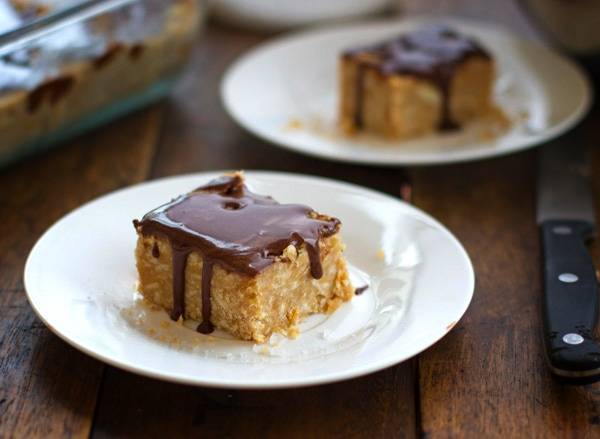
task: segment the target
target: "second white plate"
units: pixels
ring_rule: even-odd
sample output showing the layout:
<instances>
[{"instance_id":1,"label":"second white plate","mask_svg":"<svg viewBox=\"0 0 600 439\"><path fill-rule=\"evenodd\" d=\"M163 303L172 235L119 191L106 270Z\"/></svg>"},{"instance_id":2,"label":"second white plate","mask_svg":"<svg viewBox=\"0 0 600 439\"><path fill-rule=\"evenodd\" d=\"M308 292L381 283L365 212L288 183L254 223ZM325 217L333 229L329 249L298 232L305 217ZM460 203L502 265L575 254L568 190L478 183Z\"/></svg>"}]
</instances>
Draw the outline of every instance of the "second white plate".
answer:
<instances>
[{"instance_id":1,"label":"second white plate","mask_svg":"<svg viewBox=\"0 0 600 439\"><path fill-rule=\"evenodd\" d=\"M474 276L469 258L457 240L440 224L419 210L386 195L357 186L314 177L251 171L247 175L249 184L257 193L270 194L280 201L304 203L343 220L342 234L347 246L346 254L355 287L369 284L369 289L329 316L314 315L302 324L300 338L292 340L274 336L268 344L260 345L238 340L218 331L209 336L196 333L193 321L181 326L171 321L165 311L147 306L136 298L135 285L137 277L134 260L136 236L131 221L175 196L199 186L219 174L199 174L166 179L135 186L103 197L76 210L51 227L36 244L27 261L24 279L29 300L36 312L52 331L77 348L110 364L138 373L166 380L198 385L241 388L269 388L319 384L364 375L410 358L443 337L463 315L473 294Z\"/></svg>"},{"instance_id":2,"label":"second white plate","mask_svg":"<svg viewBox=\"0 0 600 439\"><path fill-rule=\"evenodd\" d=\"M569 129L585 115L591 103L591 88L586 77L576 65L552 50L541 45L519 39L507 32L489 25L458 19L444 19L444 23L479 40L493 55L498 64L494 98L511 120L512 128L497 137L482 136L481 129L469 128L453 133L438 134L403 142L384 141L368 134L351 138L340 135L336 127L338 95L337 66L339 55L344 49L385 39L427 24L431 19L418 17L394 21L339 26L322 30L312 30L275 40L260 46L238 60L227 73L222 84L222 99L227 110L239 124L254 134L277 145L299 152L328 159L378 165L436 164L472 160L512 153L544 142Z\"/></svg>"}]
</instances>

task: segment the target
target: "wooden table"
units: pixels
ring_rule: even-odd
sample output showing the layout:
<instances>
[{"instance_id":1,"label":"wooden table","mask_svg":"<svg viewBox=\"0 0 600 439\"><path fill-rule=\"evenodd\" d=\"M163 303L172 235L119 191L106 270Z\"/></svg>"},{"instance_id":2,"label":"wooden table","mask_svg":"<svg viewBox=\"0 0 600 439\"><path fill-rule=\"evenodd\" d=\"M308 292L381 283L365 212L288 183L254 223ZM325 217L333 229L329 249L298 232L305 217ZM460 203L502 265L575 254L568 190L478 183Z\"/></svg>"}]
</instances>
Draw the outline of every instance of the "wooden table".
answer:
<instances>
[{"instance_id":1,"label":"wooden table","mask_svg":"<svg viewBox=\"0 0 600 439\"><path fill-rule=\"evenodd\" d=\"M539 338L540 270L534 208L535 151L475 163L402 170L340 164L308 158L265 144L236 127L223 111L218 92L219 77L234 58L266 37L211 25L199 42L189 69L171 99L76 140L60 148L0 172L0 437L123 436L160 437L191 435L205 437L457 437L600 437L600 385L565 387L554 382L546 368ZM271 391L216 390L177 385L140 377L103 364L75 350L49 332L34 315L25 298L21 273L29 250L44 230L72 209L100 195L137 182L173 174L208 170L241 168L277 170L320 175L361 184L398 196L406 177L412 182L414 204L438 218L456 234L472 257L477 275L476 293L467 314L443 340L414 359L374 374L346 382L303 389ZM590 147L600 144L600 110L595 110L586 123ZM526 22L517 16L513 5L492 16L522 31ZM595 153L593 181L600 191L600 154ZM593 247L594 257L600 257L600 246ZM470 15L485 15L483 6Z\"/></svg>"}]
</instances>

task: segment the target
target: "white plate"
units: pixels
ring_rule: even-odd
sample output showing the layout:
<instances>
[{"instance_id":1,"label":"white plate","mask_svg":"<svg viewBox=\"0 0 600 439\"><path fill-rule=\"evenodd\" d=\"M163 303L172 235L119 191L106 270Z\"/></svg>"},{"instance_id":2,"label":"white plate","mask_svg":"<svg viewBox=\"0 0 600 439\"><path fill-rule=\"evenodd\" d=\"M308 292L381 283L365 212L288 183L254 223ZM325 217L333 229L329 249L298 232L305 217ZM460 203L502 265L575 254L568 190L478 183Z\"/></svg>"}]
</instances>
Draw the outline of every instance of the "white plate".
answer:
<instances>
[{"instance_id":1,"label":"white plate","mask_svg":"<svg viewBox=\"0 0 600 439\"><path fill-rule=\"evenodd\" d=\"M210 13L224 21L254 29L262 30L266 29L273 30L279 30L289 27L310 25L327 20L340 20L370 14L391 6L396 0L304 0L300 3L296 0L218 0L210 3Z\"/></svg>"},{"instance_id":2,"label":"white plate","mask_svg":"<svg viewBox=\"0 0 600 439\"><path fill-rule=\"evenodd\" d=\"M576 65L544 46L521 40L498 28L460 19L444 19L446 24L479 40L493 55L497 62L497 77L495 82L494 99L513 122L510 129L491 139L485 136L483 127L474 124L458 132L438 134L403 142L383 141L367 134L349 138L340 134L336 126L337 110L337 63L339 55L344 49L381 40L424 25L431 20L421 17L397 21L348 25L300 33L263 44L238 60L227 72L221 88L223 102L230 115L242 126L259 137L283 147L307 154L335 160L380 165L431 164L473 160L510 153L534 146L560 134L578 122L589 109L591 98L591 88L586 77Z\"/></svg>"},{"instance_id":3,"label":"white plate","mask_svg":"<svg viewBox=\"0 0 600 439\"><path fill-rule=\"evenodd\" d=\"M381 369L412 357L442 338L462 316L471 300L474 286L474 276L470 260L459 242L440 224L419 210L389 196L353 185L314 177L264 172L248 172L248 183L256 192L273 195L278 201L303 203L342 219L346 253L355 287L369 283L370 288L329 316L315 315L302 324L300 337L296 341L273 336L270 344L261 345L235 340L220 331L206 337L195 332L193 321L182 327L170 321L165 311L151 309L136 297L135 286L137 276L133 256L136 237L131 221L176 195L187 192L220 173L206 173L170 178L134 186L100 198L72 212L49 229L33 248L25 268L25 286L31 306L51 330L76 348L110 364L134 372L171 381L208 386L239 388L272 388L318 384L355 377Z\"/></svg>"}]
</instances>

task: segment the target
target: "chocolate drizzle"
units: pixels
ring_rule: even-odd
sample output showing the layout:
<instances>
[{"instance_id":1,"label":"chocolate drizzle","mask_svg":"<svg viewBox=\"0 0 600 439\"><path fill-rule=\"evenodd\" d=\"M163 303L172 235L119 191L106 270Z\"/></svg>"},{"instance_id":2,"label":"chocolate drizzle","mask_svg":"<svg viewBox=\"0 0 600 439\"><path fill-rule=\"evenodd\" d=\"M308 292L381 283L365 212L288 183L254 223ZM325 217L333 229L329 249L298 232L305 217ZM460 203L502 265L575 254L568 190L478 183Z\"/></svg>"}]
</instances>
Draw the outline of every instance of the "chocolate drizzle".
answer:
<instances>
[{"instance_id":1,"label":"chocolate drizzle","mask_svg":"<svg viewBox=\"0 0 600 439\"><path fill-rule=\"evenodd\" d=\"M45 101L52 105L56 104L62 97L68 93L73 86L75 82L74 78L70 76L62 76L47 81L39 85L29 93L27 103L27 108L30 113L35 112Z\"/></svg>"},{"instance_id":2,"label":"chocolate drizzle","mask_svg":"<svg viewBox=\"0 0 600 439\"><path fill-rule=\"evenodd\" d=\"M156 242L153 244L152 251L152 256L155 258L159 258L160 256L160 251Z\"/></svg>"},{"instance_id":3,"label":"chocolate drizzle","mask_svg":"<svg viewBox=\"0 0 600 439\"><path fill-rule=\"evenodd\" d=\"M355 96L354 111L354 122L355 126L359 128L363 126L363 117L362 113L363 105L363 95L365 87L365 80L367 64L363 62L359 62L357 66L356 77L356 83L354 89Z\"/></svg>"},{"instance_id":4,"label":"chocolate drizzle","mask_svg":"<svg viewBox=\"0 0 600 439\"><path fill-rule=\"evenodd\" d=\"M182 316L185 315L185 270L190 249L171 240L172 256L172 263L173 271L172 275L173 289L173 308L171 312L171 318L176 321Z\"/></svg>"},{"instance_id":5,"label":"chocolate drizzle","mask_svg":"<svg viewBox=\"0 0 600 439\"><path fill-rule=\"evenodd\" d=\"M145 47L142 43L139 43L132 45L129 51L129 55L132 60L135 60L141 57L145 49Z\"/></svg>"},{"instance_id":6,"label":"chocolate drizzle","mask_svg":"<svg viewBox=\"0 0 600 439\"><path fill-rule=\"evenodd\" d=\"M360 287L357 287L355 290L355 295L360 295L369 288L369 285L367 284Z\"/></svg>"},{"instance_id":7,"label":"chocolate drizzle","mask_svg":"<svg viewBox=\"0 0 600 439\"><path fill-rule=\"evenodd\" d=\"M134 225L139 232L145 235L165 236L169 241L172 249L173 275L173 307L170 318L176 320L185 314L185 270L189 254L196 250L202 257L202 323L198 328L198 332L209 333L214 329L211 323L211 286L214 264L218 265L226 270L250 276L256 275L276 261L290 244L298 248L304 243L310 262L310 272L313 278L318 279L323 275L319 249L319 239L337 233L341 224L337 219L319 215L307 206L295 204L280 204L270 197L253 193L245 186L241 174L221 177L145 215L140 222L134 220Z\"/></svg>"},{"instance_id":8,"label":"chocolate drizzle","mask_svg":"<svg viewBox=\"0 0 600 439\"><path fill-rule=\"evenodd\" d=\"M99 70L103 68L109 64L125 47L120 43L111 43L107 48L105 52L101 55L95 58L92 63L95 69Z\"/></svg>"},{"instance_id":9,"label":"chocolate drizzle","mask_svg":"<svg viewBox=\"0 0 600 439\"><path fill-rule=\"evenodd\" d=\"M205 258L203 262L202 275L202 285L201 289L202 297L202 323L198 326L197 331L206 334L213 332L214 327L210 321L211 313L211 285L214 262Z\"/></svg>"},{"instance_id":10,"label":"chocolate drizzle","mask_svg":"<svg viewBox=\"0 0 600 439\"><path fill-rule=\"evenodd\" d=\"M442 98L442 108L439 128L443 131L459 127L451 118L451 112L449 107L451 83L458 66L469 57L480 57L489 59L490 55L473 39L463 36L444 26L436 25L425 28L376 45L345 51L344 56L353 58L358 62L355 95L355 123L358 127L362 127L362 95L364 91L365 73L368 68L374 69L382 75L387 76L398 74L410 74L429 81L439 88Z\"/></svg>"}]
</instances>

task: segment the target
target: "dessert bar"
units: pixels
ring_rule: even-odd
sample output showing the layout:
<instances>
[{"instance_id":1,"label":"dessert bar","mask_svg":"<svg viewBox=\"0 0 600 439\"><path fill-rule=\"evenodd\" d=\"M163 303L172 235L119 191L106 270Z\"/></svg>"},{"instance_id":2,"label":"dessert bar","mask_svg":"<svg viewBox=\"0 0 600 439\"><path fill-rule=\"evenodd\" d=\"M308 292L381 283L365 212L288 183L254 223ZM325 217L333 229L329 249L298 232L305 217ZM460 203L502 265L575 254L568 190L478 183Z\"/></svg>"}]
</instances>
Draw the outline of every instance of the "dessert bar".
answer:
<instances>
[{"instance_id":1,"label":"dessert bar","mask_svg":"<svg viewBox=\"0 0 600 439\"><path fill-rule=\"evenodd\" d=\"M0 147L0 164L19 155L59 141L123 114L166 94L190 52L199 23L199 11L197 0L140 0L86 20L72 22L45 36L31 41L27 46L2 57L0 61L0 131L3 141ZM0 33L19 29L75 3L53 0L0 0Z\"/></svg>"},{"instance_id":2,"label":"dessert bar","mask_svg":"<svg viewBox=\"0 0 600 439\"><path fill-rule=\"evenodd\" d=\"M347 50L342 54L340 64L340 125L347 135L363 130L391 139L406 139L441 130L451 130L459 127L471 120L485 115L490 108L494 69L493 61L489 53L474 40L443 26L432 26L409 33L379 44Z\"/></svg>"},{"instance_id":3,"label":"dessert bar","mask_svg":"<svg viewBox=\"0 0 600 439\"><path fill-rule=\"evenodd\" d=\"M216 327L226 331L241 339L265 342L274 331L293 337L297 334L297 323L309 314L333 311L354 295L342 253L344 248L339 236L340 220L316 212L307 206L296 204L280 204L271 197L255 194L246 187L242 173L223 176L149 213L134 223L138 236L136 258L139 275L139 290L146 299L167 309L174 321L183 317L200 321L198 332L209 333Z\"/></svg>"}]
</instances>

